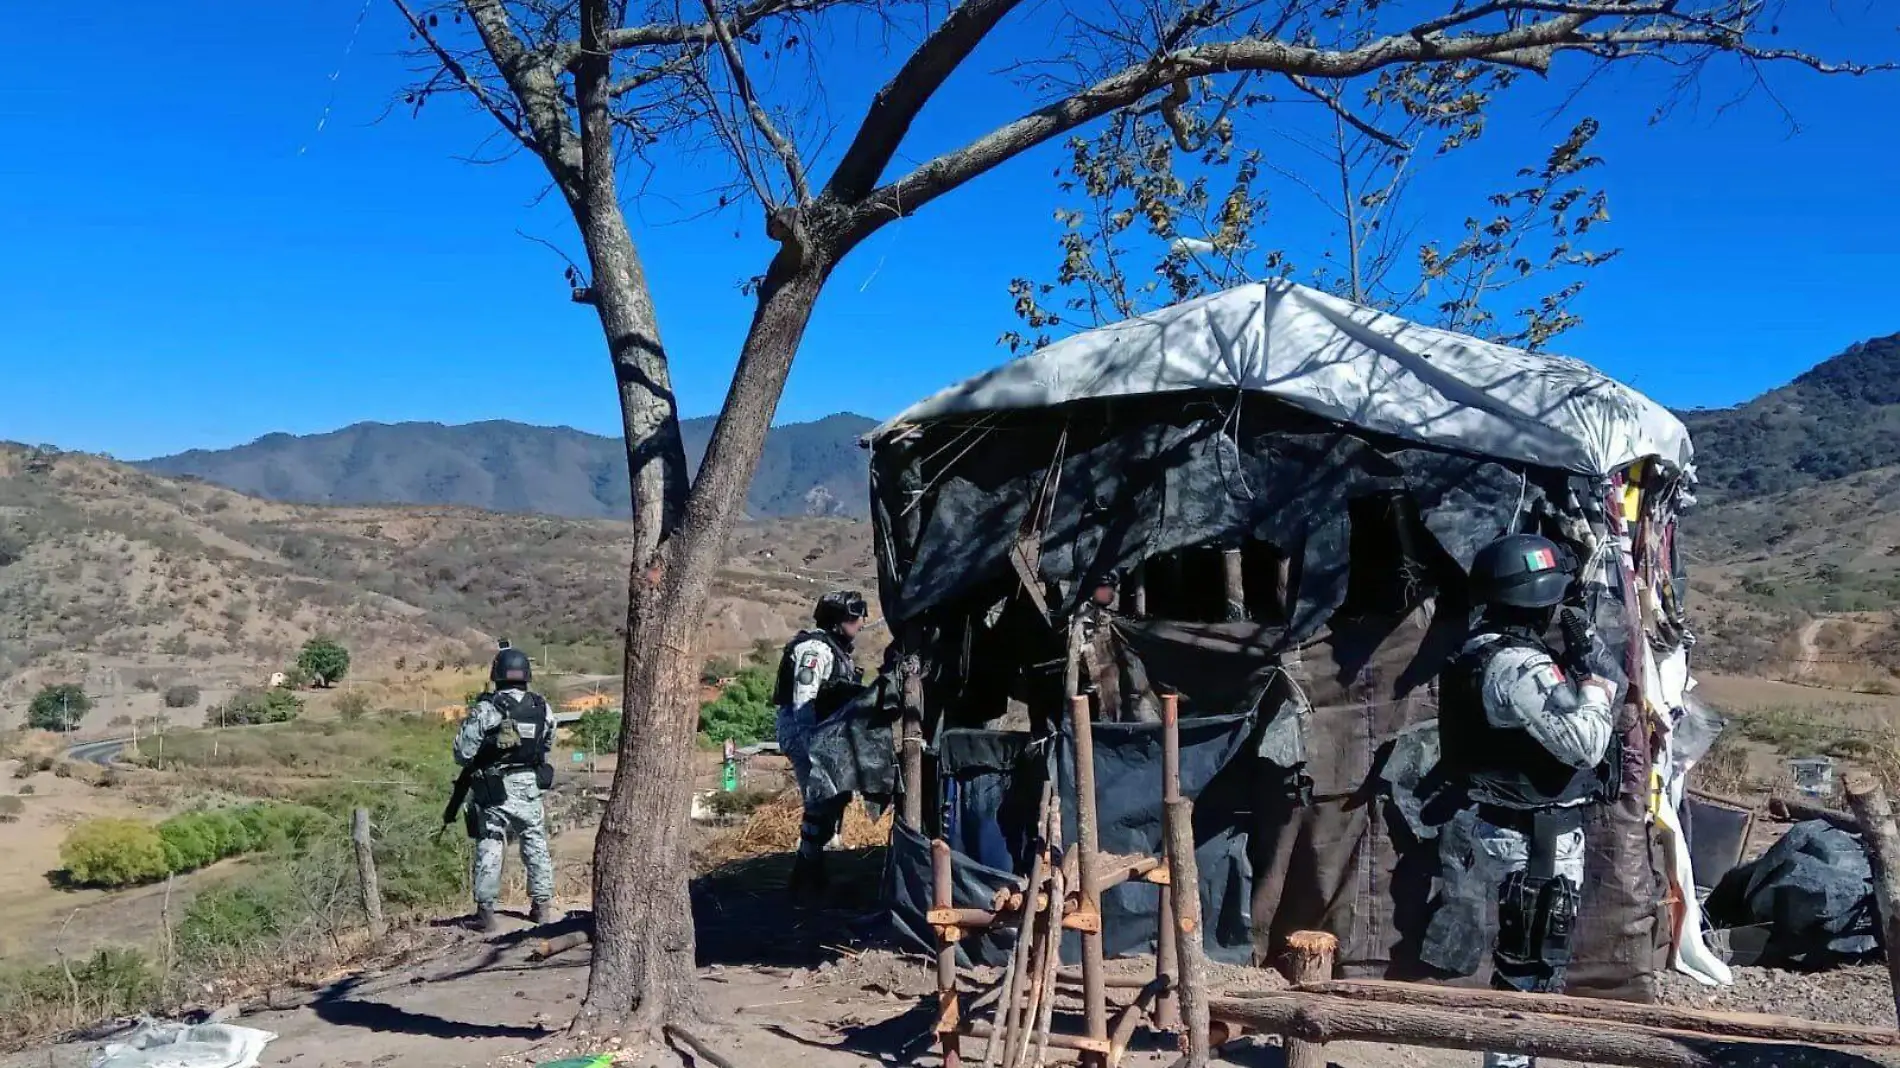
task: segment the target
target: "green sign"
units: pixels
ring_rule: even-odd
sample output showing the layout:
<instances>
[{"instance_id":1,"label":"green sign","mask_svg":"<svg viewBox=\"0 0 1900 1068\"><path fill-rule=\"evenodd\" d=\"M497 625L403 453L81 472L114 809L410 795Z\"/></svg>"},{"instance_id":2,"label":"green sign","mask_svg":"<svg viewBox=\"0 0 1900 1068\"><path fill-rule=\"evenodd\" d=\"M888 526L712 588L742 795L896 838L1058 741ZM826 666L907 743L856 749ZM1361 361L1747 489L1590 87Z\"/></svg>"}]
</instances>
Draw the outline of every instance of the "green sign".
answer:
<instances>
[{"instance_id":1,"label":"green sign","mask_svg":"<svg viewBox=\"0 0 1900 1068\"><path fill-rule=\"evenodd\" d=\"M587 758L587 754L583 751L574 751L571 758L573 763L579 764L585 762Z\"/></svg>"}]
</instances>

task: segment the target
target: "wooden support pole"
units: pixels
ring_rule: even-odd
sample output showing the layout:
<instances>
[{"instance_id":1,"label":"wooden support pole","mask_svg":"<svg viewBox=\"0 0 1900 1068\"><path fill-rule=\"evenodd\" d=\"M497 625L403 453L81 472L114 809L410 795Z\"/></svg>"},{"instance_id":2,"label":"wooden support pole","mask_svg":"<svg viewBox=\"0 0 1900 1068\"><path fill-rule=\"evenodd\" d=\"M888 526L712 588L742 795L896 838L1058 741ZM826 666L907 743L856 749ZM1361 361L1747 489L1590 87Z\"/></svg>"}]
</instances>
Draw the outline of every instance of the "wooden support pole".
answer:
<instances>
[{"instance_id":1,"label":"wooden support pole","mask_svg":"<svg viewBox=\"0 0 1900 1068\"><path fill-rule=\"evenodd\" d=\"M938 1018L936 1028L940 1041L944 1068L957 1068L960 1062L959 1041L959 1012L957 988L957 943L961 932L956 926L940 926L937 931L940 943L937 957L938 989ZM933 877L933 905L944 910L953 907L953 885L951 851L947 843L940 838L931 842Z\"/></svg>"},{"instance_id":2,"label":"wooden support pole","mask_svg":"<svg viewBox=\"0 0 1900 1068\"><path fill-rule=\"evenodd\" d=\"M1492 1051L1632 1068L1714 1068L1728 1062L1717 1052L1724 1043L1712 1038L1599 1022L1582 1023L1558 1018L1533 1016L1505 1019L1414 1006L1357 1003L1326 995L1289 991L1252 999L1216 998L1209 1003L1212 1017L1251 1031L1277 1034L1315 1044L1346 1041L1362 1041L1474 1051ZM1770 1054L1759 1063L1782 1063Z\"/></svg>"},{"instance_id":3,"label":"wooden support pole","mask_svg":"<svg viewBox=\"0 0 1900 1068\"><path fill-rule=\"evenodd\" d=\"M901 688L902 722L900 755L904 792L901 817L908 828L921 834L924 784L923 767L922 690L921 665L915 645L903 662L903 676ZM914 627L909 632L914 640L917 632Z\"/></svg>"},{"instance_id":4,"label":"wooden support pole","mask_svg":"<svg viewBox=\"0 0 1900 1068\"><path fill-rule=\"evenodd\" d=\"M1147 569L1145 563L1132 568L1125 585L1127 600L1124 607L1126 611L1135 618L1148 618Z\"/></svg>"},{"instance_id":5,"label":"wooden support pole","mask_svg":"<svg viewBox=\"0 0 1900 1068\"><path fill-rule=\"evenodd\" d=\"M1282 962L1282 971L1289 982L1300 986L1332 980L1338 946L1337 937L1327 932L1299 931L1289 936L1285 955ZM1326 1062L1323 1046L1289 1036L1285 1042L1285 1068L1325 1068Z\"/></svg>"},{"instance_id":6,"label":"wooden support pole","mask_svg":"<svg viewBox=\"0 0 1900 1068\"><path fill-rule=\"evenodd\" d=\"M1240 622L1248 620L1245 589L1242 551L1238 548L1223 549L1223 566L1225 597L1225 619L1230 622Z\"/></svg>"},{"instance_id":7,"label":"wooden support pole","mask_svg":"<svg viewBox=\"0 0 1900 1068\"><path fill-rule=\"evenodd\" d=\"M1156 1027L1164 1031L1174 1031L1180 1028L1178 989L1177 942L1172 903L1172 855L1168 850L1169 843L1164 842L1163 854L1170 866L1170 883L1160 886L1157 913L1156 979L1163 981L1156 999L1153 1020ZM1165 692L1161 697L1163 752L1163 779L1162 804L1180 798L1180 773L1178 711L1178 694Z\"/></svg>"},{"instance_id":8,"label":"wooden support pole","mask_svg":"<svg viewBox=\"0 0 1900 1068\"><path fill-rule=\"evenodd\" d=\"M1065 891L1065 878L1059 866L1051 874L1051 891L1049 895L1048 934L1044 947L1042 1001L1038 1010L1035 1029L1035 1052L1032 1068L1041 1068L1046 1058L1056 999L1056 978L1060 963ZM1059 812L1052 817L1049 834L1052 845L1060 846L1060 823Z\"/></svg>"},{"instance_id":9,"label":"wooden support pole","mask_svg":"<svg viewBox=\"0 0 1900 1068\"><path fill-rule=\"evenodd\" d=\"M1046 1043L1048 1047L1081 1051L1086 1055L1090 1053L1102 1054L1106 1052L1107 1046L1106 1042L1097 1042L1084 1036L1055 1033L1047 1036ZM994 1028L981 1021L971 1021L964 1029L964 1033L972 1037L986 1038L994 1034Z\"/></svg>"},{"instance_id":10,"label":"wooden support pole","mask_svg":"<svg viewBox=\"0 0 1900 1068\"><path fill-rule=\"evenodd\" d=\"M992 1042L985 1059L986 1068L992 1064L991 1055L1000 1052L1006 1059L1005 1064L1013 1063L1019 1031L1033 1024L1034 1005L1022 1006L1020 993L1032 990L1032 947L1035 941L1035 912L1020 912L1016 941L1009 966L1010 976L1006 983L1005 997L997 1017L1003 1031L1000 1043ZM1039 895L1045 880L1047 857L1041 829L1047 826L1049 812L1054 799L1054 782L1046 780L1042 785L1038 806L1038 820L1026 896Z\"/></svg>"},{"instance_id":11,"label":"wooden support pole","mask_svg":"<svg viewBox=\"0 0 1900 1068\"><path fill-rule=\"evenodd\" d=\"M1084 1019L1087 1038L1099 1041L1103 1054L1085 1053L1083 1061L1090 1068L1105 1068L1108 1031L1105 992L1102 981L1104 970L1104 948L1099 926L1101 900L1096 859L1099 851L1091 718L1088 698L1074 695L1071 700L1071 724L1075 763L1077 841L1076 852L1080 886L1080 916L1095 921L1096 930L1081 932L1084 985Z\"/></svg>"},{"instance_id":12,"label":"wooden support pole","mask_svg":"<svg viewBox=\"0 0 1900 1068\"><path fill-rule=\"evenodd\" d=\"M1174 881L1171 898L1172 920L1177 932L1177 983L1183 1030L1184 1068L1205 1068L1209 1058L1210 1019L1207 995L1198 874L1194 848L1192 801L1176 797L1165 804L1165 831Z\"/></svg>"},{"instance_id":13,"label":"wooden support pole","mask_svg":"<svg viewBox=\"0 0 1900 1068\"><path fill-rule=\"evenodd\" d=\"M1896 830L1893 812L1883 788L1870 774L1854 772L1845 783L1850 808L1863 829L1862 840L1868 850L1875 878L1875 897L1882 925L1882 943L1893 986L1897 1020L1900 1020L1900 831Z\"/></svg>"},{"instance_id":14,"label":"wooden support pole","mask_svg":"<svg viewBox=\"0 0 1900 1068\"><path fill-rule=\"evenodd\" d=\"M369 811L364 808L355 808L352 815L352 837L359 880L360 897L372 937L381 939L387 931L374 856Z\"/></svg>"},{"instance_id":15,"label":"wooden support pole","mask_svg":"<svg viewBox=\"0 0 1900 1068\"><path fill-rule=\"evenodd\" d=\"M1757 1014L1704 1011L1607 999L1483 989L1466 989L1382 980L1328 980L1299 983L1296 991L1367 1003L1404 1005L1457 1011L1544 1015L1580 1021L1595 1021L1707 1035L1741 1041L1785 1042L1848 1047L1900 1048L1900 1029L1826 1023ZM1236 999L1276 996L1280 991L1233 994Z\"/></svg>"}]
</instances>

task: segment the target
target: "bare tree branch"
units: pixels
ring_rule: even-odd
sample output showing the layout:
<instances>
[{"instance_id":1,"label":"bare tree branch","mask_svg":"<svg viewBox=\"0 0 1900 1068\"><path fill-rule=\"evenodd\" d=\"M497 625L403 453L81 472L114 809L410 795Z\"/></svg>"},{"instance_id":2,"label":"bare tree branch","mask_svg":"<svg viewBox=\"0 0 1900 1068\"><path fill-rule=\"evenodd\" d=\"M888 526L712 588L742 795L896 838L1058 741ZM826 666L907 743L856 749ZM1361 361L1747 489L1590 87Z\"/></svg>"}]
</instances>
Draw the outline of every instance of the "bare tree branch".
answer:
<instances>
[{"instance_id":1,"label":"bare tree branch","mask_svg":"<svg viewBox=\"0 0 1900 1068\"><path fill-rule=\"evenodd\" d=\"M1405 33L1389 35L1348 50L1329 50L1254 37L1181 49L1122 70L1069 97L1044 106L956 150L940 155L870 194L859 204L853 221L860 227L910 212L1021 153L1088 122L1135 103L1161 87L1183 79L1256 70L1313 78L1349 78L1405 63L1473 61L1545 72L1556 54L1567 51L1596 53L1606 48L1627 56L1648 47L1706 47L1749 55L1759 53L1839 74L1862 74L1895 69L1893 64L1825 63L1804 53L1744 48L1732 29L1705 30L1663 25L1581 32L1590 19L1628 13L1621 5L1562 5L1594 12L1520 25L1502 31L1450 35ZM1498 0L1504 10L1523 10L1536 0Z\"/></svg>"},{"instance_id":2,"label":"bare tree branch","mask_svg":"<svg viewBox=\"0 0 1900 1068\"><path fill-rule=\"evenodd\" d=\"M392 0L413 30L440 62L442 70L459 82L482 107L510 134L525 144L529 142L529 138L516 119L505 111L487 92L480 81L472 76L464 65L438 41L424 20L418 17L403 0ZM425 86L423 93L429 92L429 87Z\"/></svg>"},{"instance_id":3,"label":"bare tree branch","mask_svg":"<svg viewBox=\"0 0 1900 1068\"><path fill-rule=\"evenodd\" d=\"M762 105L758 102L738 49L724 22L719 16L714 0L701 0L709 18L709 24L734 84L734 88L752 123L778 158L790 181L796 202L802 204L812 200L804 165L796 147L778 129Z\"/></svg>"},{"instance_id":4,"label":"bare tree branch","mask_svg":"<svg viewBox=\"0 0 1900 1068\"><path fill-rule=\"evenodd\" d=\"M939 88L1006 15L1016 8L1021 0L963 0L917 48L894 77L878 92L855 136L825 188L826 197L849 203L862 197L876 185L919 113Z\"/></svg>"},{"instance_id":5,"label":"bare tree branch","mask_svg":"<svg viewBox=\"0 0 1900 1068\"><path fill-rule=\"evenodd\" d=\"M1372 140L1391 148L1409 151L1410 147L1406 142L1382 130L1351 112L1337 96L1328 93L1300 75L1289 75L1288 79L1292 84L1330 109L1337 118Z\"/></svg>"}]
</instances>

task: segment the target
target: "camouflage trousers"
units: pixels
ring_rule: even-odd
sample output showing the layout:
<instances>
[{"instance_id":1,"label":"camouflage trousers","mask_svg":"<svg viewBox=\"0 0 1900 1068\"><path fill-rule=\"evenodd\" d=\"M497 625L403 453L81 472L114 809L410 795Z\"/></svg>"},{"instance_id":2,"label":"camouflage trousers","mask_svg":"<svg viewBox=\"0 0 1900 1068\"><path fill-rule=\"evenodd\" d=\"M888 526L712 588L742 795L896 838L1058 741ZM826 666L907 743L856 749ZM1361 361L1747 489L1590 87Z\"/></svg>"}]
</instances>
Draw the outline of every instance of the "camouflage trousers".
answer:
<instances>
[{"instance_id":1,"label":"camouflage trousers","mask_svg":"<svg viewBox=\"0 0 1900 1068\"><path fill-rule=\"evenodd\" d=\"M1496 826L1480 818L1477 823L1476 840L1495 882L1502 883L1512 872L1524 872L1529 868L1530 844L1528 836L1517 829ZM1547 974L1532 976L1523 975L1501 956L1494 965L1493 985L1500 988L1537 992L1561 992L1568 959L1567 948L1560 959L1542 962ZM1554 850L1554 878L1568 881L1574 889L1582 887L1585 862L1585 839L1581 829L1558 835ZM1531 1068L1536 1060L1524 1055L1491 1052L1484 1055L1484 1068Z\"/></svg>"},{"instance_id":2,"label":"camouflage trousers","mask_svg":"<svg viewBox=\"0 0 1900 1068\"><path fill-rule=\"evenodd\" d=\"M552 900L554 885L554 870L540 793L532 772L511 774L504 780L508 797L502 804L476 807L472 825L477 831L472 868L473 897L477 906L493 906L499 897L503 862L507 838L517 838L530 898L535 901Z\"/></svg>"}]
</instances>

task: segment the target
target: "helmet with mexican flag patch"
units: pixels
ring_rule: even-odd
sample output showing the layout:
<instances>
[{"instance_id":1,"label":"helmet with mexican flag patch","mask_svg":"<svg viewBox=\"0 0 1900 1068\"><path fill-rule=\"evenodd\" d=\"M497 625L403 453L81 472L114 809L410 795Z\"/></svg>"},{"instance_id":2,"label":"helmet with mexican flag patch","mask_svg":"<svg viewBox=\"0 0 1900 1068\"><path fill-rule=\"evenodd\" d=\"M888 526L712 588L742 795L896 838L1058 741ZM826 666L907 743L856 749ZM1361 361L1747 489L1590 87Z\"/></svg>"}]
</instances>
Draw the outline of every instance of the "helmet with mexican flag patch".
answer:
<instances>
[{"instance_id":1,"label":"helmet with mexican flag patch","mask_svg":"<svg viewBox=\"0 0 1900 1068\"><path fill-rule=\"evenodd\" d=\"M1513 534L1500 538L1481 549L1474 558L1470 574L1472 601L1483 604L1500 604L1526 608L1545 608L1560 604L1572 580L1575 564L1572 553L1550 540L1533 534Z\"/></svg>"}]
</instances>

